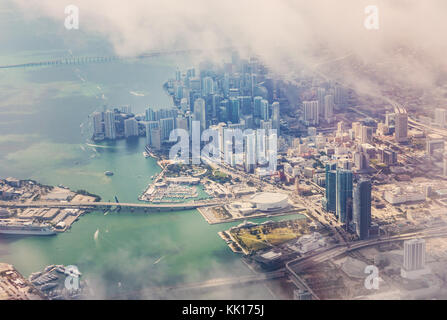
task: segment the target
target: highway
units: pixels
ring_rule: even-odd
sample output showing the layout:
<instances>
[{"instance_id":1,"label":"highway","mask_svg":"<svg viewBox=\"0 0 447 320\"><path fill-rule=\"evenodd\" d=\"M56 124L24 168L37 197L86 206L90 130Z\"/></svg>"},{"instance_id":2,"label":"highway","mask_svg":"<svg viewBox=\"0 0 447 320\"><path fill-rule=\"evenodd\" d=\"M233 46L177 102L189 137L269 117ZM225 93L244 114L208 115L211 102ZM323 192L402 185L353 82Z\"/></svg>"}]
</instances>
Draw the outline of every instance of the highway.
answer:
<instances>
[{"instance_id":1,"label":"highway","mask_svg":"<svg viewBox=\"0 0 447 320\"><path fill-rule=\"evenodd\" d=\"M424 124L420 123L409 117L408 122L408 124L409 126L422 131L427 131L432 132L441 136L444 138L447 138L447 130L439 128L434 128Z\"/></svg>"},{"instance_id":2,"label":"highway","mask_svg":"<svg viewBox=\"0 0 447 320\"><path fill-rule=\"evenodd\" d=\"M14 207L19 208L36 207L59 208L71 208L73 207L78 208L82 208L89 207L87 208L98 207L112 207L143 208L153 208L155 209L170 208L178 210L181 209L185 210L208 206L216 205L222 203L222 201L204 201L181 203L162 203L158 204L148 203L131 203L109 202L69 202L47 201L16 202L12 201L0 201L0 207Z\"/></svg>"}]
</instances>

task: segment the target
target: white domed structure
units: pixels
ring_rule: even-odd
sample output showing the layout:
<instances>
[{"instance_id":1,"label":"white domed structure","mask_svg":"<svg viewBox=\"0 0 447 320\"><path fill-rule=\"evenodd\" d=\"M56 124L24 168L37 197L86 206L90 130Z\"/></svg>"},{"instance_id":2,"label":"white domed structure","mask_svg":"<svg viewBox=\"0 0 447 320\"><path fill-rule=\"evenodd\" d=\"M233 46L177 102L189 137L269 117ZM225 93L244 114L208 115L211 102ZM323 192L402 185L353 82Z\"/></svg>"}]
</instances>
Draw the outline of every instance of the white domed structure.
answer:
<instances>
[{"instance_id":1,"label":"white domed structure","mask_svg":"<svg viewBox=\"0 0 447 320\"><path fill-rule=\"evenodd\" d=\"M273 211L282 209L288 206L288 194L278 193L264 192L262 193L258 193L252 196L250 200L256 207L259 211Z\"/></svg>"}]
</instances>

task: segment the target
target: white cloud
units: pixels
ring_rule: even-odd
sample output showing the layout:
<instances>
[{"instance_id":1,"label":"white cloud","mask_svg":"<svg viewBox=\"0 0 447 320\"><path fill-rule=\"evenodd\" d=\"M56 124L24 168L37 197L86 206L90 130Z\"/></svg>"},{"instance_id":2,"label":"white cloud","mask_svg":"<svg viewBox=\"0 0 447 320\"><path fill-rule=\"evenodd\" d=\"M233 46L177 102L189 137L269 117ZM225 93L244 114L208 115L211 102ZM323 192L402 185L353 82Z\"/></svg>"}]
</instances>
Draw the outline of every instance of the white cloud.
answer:
<instances>
[{"instance_id":1,"label":"white cloud","mask_svg":"<svg viewBox=\"0 0 447 320\"><path fill-rule=\"evenodd\" d=\"M246 48L259 55L270 65L280 70L286 70L299 61L310 62L317 61L316 55L327 52L334 56L340 56L352 52L367 63L393 59L393 63L410 68L405 76L399 75L398 79L433 82L433 71L447 70L447 60L443 57L447 44L445 15L447 3L443 0L418 1L414 0L376 1L354 0L333 1L329 0L298 1L294 0L235 0L225 1L203 0L177 1L169 0L162 1L140 0L125 1L119 0L74 0L69 2L60 0L13 0L29 15L37 17L47 16L60 21L62 28L65 17L64 9L67 4L77 5L80 10L80 30L98 33L108 38L119 55L134 55L153 50L204 49L231 46ZM379 9L380 29L376 31L366 30L363 23L366 17L364 10L367 5L376 5ZM402 55L398 57L389 54L399 47L417 51L419 60ZM283 61L289 62L284 67Z\"/></svg>"}]
</instances>

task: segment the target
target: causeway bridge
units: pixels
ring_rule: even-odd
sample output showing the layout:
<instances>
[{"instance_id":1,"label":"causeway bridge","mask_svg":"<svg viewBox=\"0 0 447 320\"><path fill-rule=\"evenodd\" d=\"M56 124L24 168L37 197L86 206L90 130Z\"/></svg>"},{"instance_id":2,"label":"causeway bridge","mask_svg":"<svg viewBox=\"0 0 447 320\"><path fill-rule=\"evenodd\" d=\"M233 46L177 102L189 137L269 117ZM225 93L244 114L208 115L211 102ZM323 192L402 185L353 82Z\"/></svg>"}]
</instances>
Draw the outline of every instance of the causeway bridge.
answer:
<instances>
[{"instance_id":1,"label":"causeway bridge","mask_svg":"<svg viewBox=\"0 0 447 320\"><path fill-rule=\"evenodd\" d=\"M19 64L0 65L0 69L19 68L31 67L48 66L75 65L95 63L105 63L112 62L120 60L135 59L142 59L161 56L172 55L197 54L205 51L201 49L192 49L190 50L182 50L160 51L156 51L144 53L137 56L131 56L127 57L123 56L93 56L79 57L71 56L63 57L45 61L36 61ZM232 49L230 48L217 48L218 51Z\"/></svg>"},{"instance_id":2,"label":"causeway bridge","mask_svg":"<svg viewBox=\"0 0 447 320\"><path fill-rule=\"evenodd\" d=\"M25 208L31 207L60 208L108 208L112 207L131 208L154 209L159 210L163 209L168 210L186 210L215 205L222 204L222 201L212 200L214 201L195 201L183 203L132 203L110 202L73 202L51 201L32 201L26 202L4 201L0 201L0 207Z\"/></svg>"}]
</instances>

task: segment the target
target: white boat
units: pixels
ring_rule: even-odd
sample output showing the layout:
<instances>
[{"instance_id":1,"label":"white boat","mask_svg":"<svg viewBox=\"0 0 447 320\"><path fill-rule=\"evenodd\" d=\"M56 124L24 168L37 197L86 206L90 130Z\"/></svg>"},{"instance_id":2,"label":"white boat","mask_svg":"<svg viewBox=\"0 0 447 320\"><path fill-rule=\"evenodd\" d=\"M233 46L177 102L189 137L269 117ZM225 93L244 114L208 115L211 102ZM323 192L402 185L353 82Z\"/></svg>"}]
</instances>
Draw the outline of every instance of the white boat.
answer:
<instances>
[{"instance_id":1,"label":"white boat","mask_svg":"<svg viewBox=\"0 0 447 320\"><path fill-rule=\"evenodd\" d=\"M98 228L94 234L94 240L97 241L98 239L99 234L99 230Z\"/></svg>"},{"instance_id":2,"label":"white boat","mask_svg":"<svg viewBox=\"0 0 447 320\"><path fill-rule=\"evenodd\" d=\"M163 255L162 257L161 257L154 262L153 265L155 265L159 263L164 257Z\"/></svg>"},{"instance_id":3,"label":"white boat","mask_svg":"<svg viewBox=\"0 0 447 320\"><path fill-rule=\"evenodd\" d=\"M57 233L49 226L45 225L40 225L25 223L24 224L4 222L0 222L0 234L23 235L53 235Z\"/></svg>"}]
</instances>

